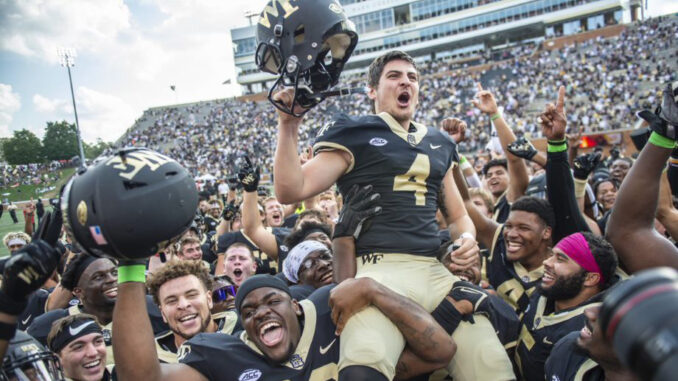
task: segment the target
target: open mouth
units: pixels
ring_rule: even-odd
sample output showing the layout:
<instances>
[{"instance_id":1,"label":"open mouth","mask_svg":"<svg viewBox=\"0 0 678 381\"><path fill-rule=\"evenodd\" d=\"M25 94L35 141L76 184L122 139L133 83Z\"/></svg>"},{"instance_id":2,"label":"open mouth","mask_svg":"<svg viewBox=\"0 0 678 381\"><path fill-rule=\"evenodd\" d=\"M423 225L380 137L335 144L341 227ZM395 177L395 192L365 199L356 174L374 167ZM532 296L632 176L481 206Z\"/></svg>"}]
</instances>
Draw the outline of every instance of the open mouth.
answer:
<instances>
[{"instance_id":1,"label":"open mouth","mask_svg":"<svg viewBox=\"0 0 678 381\"><path fill-rule=\"evenodd\" d=\"M198 314L191 314L182 317L178 319L179 323L180 323L185 326L189 326L194 324L197 320L198 318Z\"/></svg>"},{"instance_id":2,"label":"open mouth","mask_svg":"<svg viewBox=\"0 0 678 381\"><path fill-rule=\"evenodd\" d=\"M282 215L281 214L276 212L272 214L272 219L274 224L278 224L281 223L282 219Z\"/></svg>"},{"instance_id":3,"label":"open mouth","mask_svg":"<svg viewBox=\"0 0 678 381\"><path fill-rule=\"evenodd\" d=\"M272 347L278 344L282 341L283 337L283 328L279 323L274 321L270 321L262 325L259 330L259 337L261 342L268 347Z\"/></svg>"},{"instance_id":4,"label":"open mouth","mask_svg":"<svg viewBox=\"0 0 678 381\"><path fill-rule=\"evenodd\" d=\"M92 361L84 364L83 366L84 368L89 370L94 369L99 367L102 363L101 359L97 359L97 360Z\"/></svg>"},{"instance_id":5,"label":"open mouth","mask_svg":"<svg viewBox=\"0 0 678 381\"><path fill-rule=\"evenodd\" d=\"M508 253L514 254L520 250L523 246L523 245L517 242L513 241L507 241L506 244L506 249Z\"/></svg>"},{"instance_id":6,"label":"open mouth","mask_svg":"<svg viewBox=\"0 0 678 381\"><path fill-rule=\"evenodd\" d=\"M321 276L320 281L320 282L324 284L328 284L332 283L333 279L333 271L331 270L329 270Z\"/></svg>"},{"instance_id":7,"label":"open mouth","mask_svg":"<svg viewBox=\"0 0 678 381\"><path fill-rule=\"evenodd\" d=\"M116 298L118 294L117 290L118 291L117 287L113 287L113 288L108 289L103 292L104 295L109 298Z\"/></svg>"},{"instance_id":8,"label":"open mouth","mask_svg":"<svg viewBox=\"0 0 678 381\"><path fill-rule=\"evenodd\" d=\"M397 102L400 107L407 107L411 98L410 94L406 92L402 92L397 98Z\"/></svg>"},{"instance_id":9,"label":"open mouth","mask_svg":"<svg viewBox=\"0 0 678 381\"><path fill-rule=\"evenodd\" d=\"M237 268L233 270L233 273L235 277L239 278L241 277L243 273L242 269L238 268Z\"/></svg>"},{"instance_id":10,"label":"open mouth","mask_svg":"<svg viewBox=\"0 0 678 381\"><path fill-rule=\"evenodd\" d=\"M542 285L547 285L552 284L555 280L555 276L550 272L545 270L541 280Z\"/></svg>"}]
</instances>

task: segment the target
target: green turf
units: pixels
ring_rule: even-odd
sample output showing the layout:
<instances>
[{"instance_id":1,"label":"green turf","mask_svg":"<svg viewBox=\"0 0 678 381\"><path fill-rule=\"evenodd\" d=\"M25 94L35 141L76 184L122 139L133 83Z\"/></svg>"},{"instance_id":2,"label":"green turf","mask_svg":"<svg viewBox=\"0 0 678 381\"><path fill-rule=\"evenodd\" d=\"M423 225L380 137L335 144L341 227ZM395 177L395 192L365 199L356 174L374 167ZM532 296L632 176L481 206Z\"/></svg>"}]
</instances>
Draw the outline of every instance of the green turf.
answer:
<instances>
[{"instance_id":1,"label":"green turf","mask_svg":"<svg viewBox=\"0 0 678 381\"><path fill-rule=\"evenodd\" d=\"M74 172L75 168L66 168L58 171L59 179L56 183L49 184L49 186L54 186L53 190L43 193L38 192L39 189L45 188L45 184L35 185L21 185L15 188L7 186L5 187L0 187L0 199L4 200L7 199L10 201L16 202L30 200L31 196L35 200L39 197L42 199L49 199L57 196L60 188Z\"/></svg>"}]
</instances>

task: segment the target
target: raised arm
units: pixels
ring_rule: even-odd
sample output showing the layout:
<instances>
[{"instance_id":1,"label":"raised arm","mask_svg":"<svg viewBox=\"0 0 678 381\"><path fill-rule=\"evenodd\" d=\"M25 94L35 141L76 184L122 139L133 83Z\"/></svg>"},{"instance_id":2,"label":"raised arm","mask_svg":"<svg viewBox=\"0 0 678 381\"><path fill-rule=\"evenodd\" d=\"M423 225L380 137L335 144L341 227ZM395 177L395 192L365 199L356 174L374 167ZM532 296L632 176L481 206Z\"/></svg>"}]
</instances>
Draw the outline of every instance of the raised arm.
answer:
<instances>
[{"instance_id":1,"label":"raised arm","mask_svg":"<svg viewBox=\"0 0 678 381\"><path fill-rule=\"evenodd\" d=\"M516 137L499 111L493 94L487 90L483 90L482 85L478 82L478 92L472 101L475 106L490 117L495 128L503 150L507 152L508 145L515 141ZM510 181L507 196L508 202L513 202L525 194L529 181L529 177L527 173L527 167L521 158L511 155L506 155Z\"/></svg>"},{"instance_id":2,"label":"raised arm","mask_svg":"<svg viewBox=\"0 0 678 381\"><path fill-rule=\"evenodd\" d=\"M289 204L301 201L317 194L329 188L348 168L350 164L350 158L345 157L346 154L339 151L327 151L319 153L302 167L298 153L298 129L302 121L302 117L297 117L278 111L278 138L274 161L274 186L277 199L283 204ZM292 105L292 88L278 92L274 95L273 99L288 105Z\"/></svg>"},{"instance_id":3,"label":"raised arm","mask_svg":"<svg viewBox=\"0 0 678 381\"><path fill-rule=\"evenodd\" d=\"M647 143L626 177L618 193L606 230L606 236L614 247L621 261L629 272L633 273L644 269L661 266L670 266L678 270L678 249L654 229L654 220L657 207L661 176L672 151L676 146L678 123L678 106L673 99L670 85L663 95L662 110L663 118L648 111L638 114L650 122L650 127L653 131Z\"/></svg>"},{"instance_id":4,"label":"raised arm","mask_svg":"<svg viewBox=\"0 0 678 381\"><path fill-rule=\"evenodd\" d=\"M277 260L278 254L277 242L273 233L269 231L264 227L260 217L259 211L257 190L259 182L259 167L253 167L248 157L244 157L246 163L239 171L238 176L243 187L242 222L244 232L261 251L265 253L271 258Z\"/></svg>"},{"instance_id":5,"label":"raised arm","mask_svg":"<svg viewBox=\"0 0 678 381\"><path fill-rule=\"evenodd\" d=\"M455 184L458 189L460 195L464 201L465 207L476 229L476 239L486 247L491 247L493 238L500 225L485 216L478 210L470 199L467 187L463 180L463 175L458 167L455 167L453 171L455 178Z\"/></svg>"}]
</instances>

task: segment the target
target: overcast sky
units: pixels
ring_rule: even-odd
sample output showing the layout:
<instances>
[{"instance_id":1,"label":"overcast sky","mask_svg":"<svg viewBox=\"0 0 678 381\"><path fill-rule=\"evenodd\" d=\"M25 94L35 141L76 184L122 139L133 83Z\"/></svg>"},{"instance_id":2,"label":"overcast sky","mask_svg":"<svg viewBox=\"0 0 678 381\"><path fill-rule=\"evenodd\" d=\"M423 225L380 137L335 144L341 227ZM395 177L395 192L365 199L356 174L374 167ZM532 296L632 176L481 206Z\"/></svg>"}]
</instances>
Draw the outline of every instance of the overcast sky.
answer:
<instances>
[{"instance_id":1,"label":"overcast sky","mask_svg":"<svg viewBox=\"0 0 678 381\"><path fill-rule=\"evenodd\" d=\"M28 128L41 138L47 121L63 120L74 121L66 68L60 66L57 51L59 47L74 48L77 54L72 72L81 131L84 140L91 143L98 138L114 141L149 107L219 98L238 94L229 29L247 25L245 10L260 12L267 0L0 0L0 136L11 136L13 130ZM678 2L669 0L650 0L650 14L678 13ZM170 91L170 85L176 85L176 92ZM231 78L232 85L221 84Z\"/></svg>"}]
</instances>

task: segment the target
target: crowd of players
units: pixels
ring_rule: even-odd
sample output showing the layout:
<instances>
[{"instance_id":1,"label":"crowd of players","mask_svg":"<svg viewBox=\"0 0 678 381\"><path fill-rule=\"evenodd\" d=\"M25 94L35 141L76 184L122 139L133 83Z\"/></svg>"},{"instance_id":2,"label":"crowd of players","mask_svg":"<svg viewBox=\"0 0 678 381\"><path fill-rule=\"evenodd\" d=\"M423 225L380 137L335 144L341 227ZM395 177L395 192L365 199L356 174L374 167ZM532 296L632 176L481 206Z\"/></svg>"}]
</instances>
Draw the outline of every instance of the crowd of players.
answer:
<instances>
[{"instance_id":1,"label":"crowd of players","mask_svg":"<svg viewBox=\"0 0 678 381\"><path fill-rule=\"evenodd\" d=\"M674 290L678 277L674 270L657 270L626 280L631 275L664 266L678 269L678 214L672 196L678 193L677 111L672 74L660 65L652 80L670 84L644 99L631 84L622 93L604 73L594 88L572 66L558 77L544 74L545 83L532 89L554 102L544 106L533 129L516 122L526 102L517 92L503 93L477 75L420 79L412 59L395 51L375 60L369 71L370 98L380 116L370 114L371 102L364 102L351 112L362 117L336 116L332 123L321 123L338 105L324 102L304 119L270 112L271 104L217 105L202 122L189 123L175 110L164 110L151 129L133 136L140 145L168 145L168 154L195 175L203 171L220 174L229 187L206 186L198 195L198 209L188 229L171 245L155 251L149 259L92 257L98 247L110 247L103 232L111 221L85 228L94 213L84 200L44 216L32 239L24 235L3 264L4 279L0 291L0 352L4 353L3 373L9 379L47 379L61 371L72 380L146 379L217 380L364 380L409 379L502 380L648 379L667 370L665 358L653 357L649 373L635 374L611 347L616 332L603 312L612 292L630 288L655 294ZM632 126L633 112L661 104L661 113L642 115L651 128L637 160L617 151L577 154L575 137L568 142L567 130L601 99L601 111L590 115L588 128L597 128L608 117L608 128ZM97 167L131 173L120 193L150 185L132 176L168 165L167 175L149 188L157 192L177 184L167 179L181 174L174 160L146 150L130 150L103 161ZM479 134L470 126L488 120L505 156L474 164L455 149ZM465 120L454 118L432 96L433 88L459 103L447 90L462 87L473 105ZM578 57L595 66L599 59L611 63L628 53L598 48L599 41ZM539 54L535 70L547 74L570 50ZM548 139L548 152L540 152L514 132L516 128ZM265 167L274 172L275 196L259 186ZM605 103L628 92L636 95L613 113ZM96 166L74 180L98 188ZM654 21L637 28L666 37ZM512 63L517 79L531 76L522 64ZM87 230L87 244L71 240L76 230ZM172 201L146 199L145 211ZM283 90L275 98L289 105L290 93ZM537 178L545 184L537 193L529 191ZM626 317L614 315L611 320L623 327ZM139 221L123 221L130 226L144 225L142 213ZM62 233L62 217L70 234Z\"/></svg>"}]
</instances>

